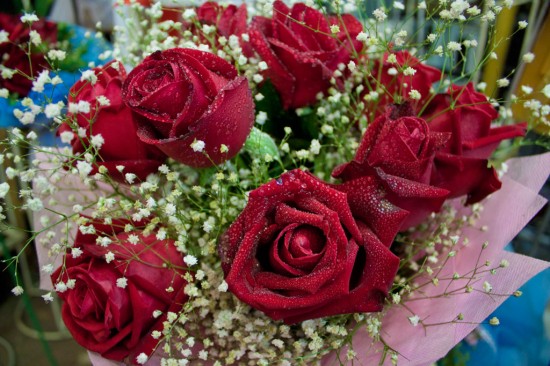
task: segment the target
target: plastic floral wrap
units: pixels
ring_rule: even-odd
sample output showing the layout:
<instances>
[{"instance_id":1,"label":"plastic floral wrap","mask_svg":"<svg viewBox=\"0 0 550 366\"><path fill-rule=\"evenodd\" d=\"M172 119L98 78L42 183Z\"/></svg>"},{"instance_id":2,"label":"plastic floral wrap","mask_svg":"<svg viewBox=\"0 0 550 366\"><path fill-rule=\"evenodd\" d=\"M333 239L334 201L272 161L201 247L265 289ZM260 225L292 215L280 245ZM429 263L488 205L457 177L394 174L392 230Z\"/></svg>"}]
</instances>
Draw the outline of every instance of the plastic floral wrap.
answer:
<instances>
[{"instance_id":1,"label":"plastic floral wrap","mask_svg":"<svg viewBox=\"0 0 550 366\"><path fill-rule=\"evenodd\" d=\"M497 317L486 319L508 296L521 296L517 289L550 264L503 250L546 202L537 194L550 172L550 154L508 159L524 144L547 146L548 136L525 137L534 127L547 123L549 107L540 102L547 92L525 88L512 100L532 108L529 121L515 121L504 100L488 99L466 68L462 49L478 47L474 40L446 41L443 29L417 43L388 19L390 9L381 7L367 13L348 2L329 7L279 1L236 6L207 2L196 7L118 4L125 26L117 28L114 50L103 55L114 60L83 71L62 102L27 103L28 110L43 108L54 114L62 147L41 148L32 132L12 128L3 146L22 145L30 148L27 160L6 151L1 160L27 166L6 169L6 176L32 183L32 189L21 189L22 207L34 213L34 233L26 245L36 244L46 302L56 294L62 301L62 318L76 341L88 350L94 365L218 365L393 364L428 365L443 357L478 325L499 326ZM494 3L483 11L467 2L455 1L432 8L423 3L416 9L445 29L470 22L491 22L502 7ZM449 67L442 71L425 63L429 57L441 57ZM6 195L13 185L1 183L0 194ZM393 12L399 13L404 5L396 1ZM12 291L19 295L24 289L18 285ZM7 264L17 265L18 255Z\"/></svg>"}]
</instances>

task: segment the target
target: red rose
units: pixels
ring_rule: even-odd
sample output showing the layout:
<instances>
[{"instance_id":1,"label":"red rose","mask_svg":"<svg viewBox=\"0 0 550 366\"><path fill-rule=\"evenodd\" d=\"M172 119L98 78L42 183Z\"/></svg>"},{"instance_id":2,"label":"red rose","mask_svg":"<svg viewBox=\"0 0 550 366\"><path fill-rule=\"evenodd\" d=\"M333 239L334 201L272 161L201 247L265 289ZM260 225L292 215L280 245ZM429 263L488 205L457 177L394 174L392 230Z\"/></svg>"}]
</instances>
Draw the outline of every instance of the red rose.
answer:
<instances>
[{"instance_id":1,"label":"red rose","mask_svg":"<svg viewBox=\"0 0 550 366\"><path fill-rule=\"evenodd\" d=\"M0 88L5 88L12 93L16 93L21 97L27 96L32 87L32 79L48 66L42 53L33 48L30 55L27 55L28 49L29 35L31 30L35 31L40 35L43 42L53 43L57 41L57 27L55 23L43 20L38 20L30 25L21 23L20 16L2 13L0 13L0 29L7 31L9 34L8 42L0 43L0 64L8 69L17 70L25 75L16 72L11 78L0 78Z\"/></svg>"},{"instance_id":2,"label":"red rose","mask_svg":"<svg viewBox=\"0 0 550 366\"><path fill-rule=\"evenodd\" d=\"M221 36L228 37L231 35L240 35L246 32L247 26L247 11L245 3L238 7L236 5L230 4L225 7L219 5L218 3L209 1L197 8L197 17L201 23L216 26L218 32Z\"/></svg>"},{"instance_id":3,"label":"red rose","mask_svg":"<svg viewBox=\"0 0 550 366\"><path fill-rule=\"evenodd\" d=\"M243 145L252 127L254 120L254 104L246 77L238 76L236 69L226 61L210 53L189 49L176 48L160 52L156 52L149 56L130 73L123 87L123 100L139 117L140 127L137 133L142 141L157 147L171 157L187 165L195 167L205 167L220 163L235 156ZM207 155L193 150L190 145L196 140L204 141ZM228 151L219 150L222 144L227 145Z\"/></svg>"},{"instance_id":4,"label":"red rose","mask_svg":"<svg viewBox=\"0 0 550 366\"><path fill-rule=\"evenodd\" d=\"M248 57L255 56L251 44L243 40L240 36L248 31L247 19L247 9L245 4L242 4L238 7L232 4L226 6L222 6L215 2L210 1L203 4L197 8L197 18L200 25L198 28L195 23L189 24L188 27L191 32L199 37L202 43L208 44L214 42L216 48L223 48L218 39L222 36L228 39L232 35L239 37L239 43L243 54ZM216 32L215 36L203 34L202 25L216 26Z\"/></svg>"},{"instance_id":5,"label":"red rose","mask_svg":"<svg viewBox=\"0 0 550 366\"><path fill-rule=\"evenodd\" d=\"M380 311L398 267L399 259L388 249L406 213L380 198L374 182L369 176L355 181L363 187L360 194L349 185L342 185L333 188L310 174L297 169L287 173L251 192L247 206L236 220L222 236L219 245L222 266L229 288L239 299L276 320L282 319L289 324L320 317L347 313ZM350 191L348 195L334 188Z\"/></svg>"},{"instance_id":6,"label":"red rose","mask_svg":"<svg viewBox=\"0 0 550 366\"><path fill-rule=\"evenodd\" d=\"M60 282L67 285L69 280L74 280L74 288L61 291L59 285L56 288L59 297L63 300L62 317L68 329L76 341L86 349L99 353L106 358L118 361L126 360L134 365L140 353L151 354L158 343L150 334L155 330L162 331L167 311L178 312L187 299L184 290L186 282L183 278L185 265L182 258L182 254L177 251L172 240L157 240L154 234L146 235L138 231L125 233L123 230L125 222L120 221L111 226L95 224L96 235L77 234L73 247L84 251L80 256L65 255L64 266L56 270L51 277L54 286ZM109 237L113 241L108 246L104 247L96 243L98 236ZM108 252L114 253L114 259L108 264L105 257ZM152 315L155 310L160 310L163 314L156 318ZM138 242L130 241L129 236L138 236ZM116 282L120 279L126 279L126 285ZM166 291L170 287L174 291Z\"/></svg>"},{"instance_id":7,"label":"red rose","mask_svg":"<svg viewBox=\"0 0 550 366\"><path fill-rule=\"evenodd\" d=\"M422 116L428 121L431 131L452 133L452 137L436 155L431 184L449 190L451 198L467 195L467 204L478 202L501 187L501 183L498 178L495 169L488 166L488 159L502 140L525 135L525 125L521 124L491 128L491 122L498 117L498 113L487 100L486 96L475 91L472 82L465 86L453 85L447 93L438 95L429 103Z\"/></svg>"},{"instance_id":8,"label":"red rose","mask_svg":"<svg viewBox=\"0 0 550 366\"><path fill-rule=\"evenodd\" d=\"M441 71L422 62L407 51L397 51L391 53L395 55L396 61L392 63L388 62L389 53L385 54L382 61L374 60L372 70L372 78L369 86L365 88L365 92L382 89L376 102L367 103L367 110L372 113L373 119L384 113L387 104L400 103L404 101L408 101L414 105L422 105L431 98L430 90L433 84L441 79ZM419 101L415 101L410 98L409 93L413 89L419 92L422 98ZM413 68L416 72L412 75L405 75L403 71L409 67Z\"/></svg>"},{"instance_id":9,"label":"red rose","mask_svg":"<svg viewBox=\"0 0 550 366\"><path fill-rule=\"evenodd\" d=\"M386 194L385 198L395 205L410 212L402 226L403 230L418 224L430 213L439 211L449 192L443 189L430 185L430 181L436 152L442 147L449 138L451 134L430 131L426 122L422 119L414 116L410 104L387 106L385 114L377 118L373 123L369 125L353 160L338 167L333 171L332 175L346 182L364 176L374 176L383 187Z\"/></svg>"},{"instance_id":10,"label":"red rose","mask_svg":"<svg viewBox=\"0 0 550 366\"><path fill-rule=\"evenodd\" d=\"M71 122L60 125L59 133L67 131L74 132L75 136L71 142L74 154L83 154L89 148L91 135L101 135L104 141L98 152L98 158L91 174L96 173L99 166L106 167L110 176L120 182L124 182L124 173L134 173L140 180L144 180L148 175L157 171L158 167L163 163L166 157L156 148L142 142L137 135L137 126L131 110L122 101L122 85L127 75L123 65L118 62L112 61L104 66L93 69L97 81L93 83L86 80L80 80L71 87L68 98L69 104L88 103L90 112L68 113ZM86 131L86 138L77 137L79 127ZM108 103L101 104L99 98L103 96L108 99ZM120 165L126 168L121 172L115 168Z\"/></svg>"},{"instance_id":11,"label":"red rose","mask_svg":"<svg viewBox=\"0 0 550 366\"><path fill-rule=\"evenodd\" d=\"M302 107L316 102L316 95L321 92L326 92L330 86L330 80L339 63L348 64L354 48L360 49L360 44L356 39L357 34L363 29L361 23L351 15L344 15L339 19L335 17L327 17L320 12L301 3L295 4L290 10L282 1L278 0L273 3L273 19L258 16L253 19L249 31L250 41L253 47L268 66L266 73L281 96L285 109ZM340 32L335 39L330 30L330 25L339 25Z\"/></svg>"}]
</instances>

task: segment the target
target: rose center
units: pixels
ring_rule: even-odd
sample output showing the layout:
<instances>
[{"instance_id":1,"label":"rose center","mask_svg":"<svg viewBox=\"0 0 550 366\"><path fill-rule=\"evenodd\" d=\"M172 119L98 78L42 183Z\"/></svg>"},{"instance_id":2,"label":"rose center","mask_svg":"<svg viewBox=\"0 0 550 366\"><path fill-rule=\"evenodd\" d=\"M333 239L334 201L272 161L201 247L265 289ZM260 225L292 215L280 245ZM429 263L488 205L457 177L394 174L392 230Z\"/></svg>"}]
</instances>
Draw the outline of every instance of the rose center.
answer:
<instances>
[{"instance_id":1,"label":"rose center","mask_svg":"<svg viewBox=\"0 0 550 366\"><path fill-rule=\"evenodd\" d=\"M413 121L407 120L404 124L404 126L408 131L402 134L402 138L409 147L412 152L416 155L418 155L422 149L422 145L426 137L426 135L422 132L421 127L417 123Z\"/></svg>"},{"instance_id":2,"label":"rose center","mask_svg":"<svg viewBox=\"0 0 550 366\"><path fill-rule=\"evenodd\" d=\"M318 254L323 248L325 244L325 239L320 230L309 226L302 226L290 234L292 235L288 248L291 255L295 258L299 258Z\"/></svg>"}]
</instances>

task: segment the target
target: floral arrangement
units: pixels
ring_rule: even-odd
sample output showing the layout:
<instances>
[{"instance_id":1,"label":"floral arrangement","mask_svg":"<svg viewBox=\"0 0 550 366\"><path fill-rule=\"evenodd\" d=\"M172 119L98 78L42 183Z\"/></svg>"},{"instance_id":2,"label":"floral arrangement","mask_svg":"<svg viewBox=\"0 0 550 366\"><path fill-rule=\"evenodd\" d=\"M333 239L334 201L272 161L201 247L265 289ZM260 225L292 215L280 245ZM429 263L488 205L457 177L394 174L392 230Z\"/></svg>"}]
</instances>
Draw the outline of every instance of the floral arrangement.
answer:
<instances>
[{"instance_id":1,"label":"floral arrangement","mask_svg":"<svg viewBox=\"0 0 550 366\"><path fill-rule=\"evenodd\" d=\"M513 2L489 3L484 11L464 1L440 1L433 7L421 2L418 10L438 24L437 31L416 44L405 29L389 27L388 13L404 10L400 1L367 14L351 2L286 4L278 0L237 6L207 2L197 7L163 8L159 2L147 7L134 2L117 5L126 25L117 27L115 47L102 56L114 60L82 72L62 102L26 103L29 110L46 110L59 126L56 132L65 145L54 148L39 147L24 130L13 128L5 145L29 145L31 154L27 168L5 170L8 177L32 183L32 189L22 190L23 208L34 212L34 240L40 257L46 301L52 301L55 292L62 301L62 318L76 341L88 350L95 365L126 364L171 365L202 364L294 365L299 364L426 364L441 358L510 295L520 296L517 288L549 263L504 252L503 248L545 203L536 193L549 175L549 154L508 160L509 155L525 144L547 145L547 136L522 140L526 132L548 123L549 106L537 101L550 93L522 87L522 94L511 99L532 109L531 119L516 124L505 101L486 96L463 67L468 49L477 47L475 39L445 42L445 29L473 22L494 22L495 14ZM441 57L446 64L444 72L425 63L429 57ZM1 183L0 198L15 187ZM9 153L1 154L2 161L22 159ZM490 46L478 69L492 56ZM32 80L32 86L45 82L39 77ZM16 266L20 253L7 263ZM24 289L18 285L12 292L20 295Z\"/></svg>"}]
</instances>

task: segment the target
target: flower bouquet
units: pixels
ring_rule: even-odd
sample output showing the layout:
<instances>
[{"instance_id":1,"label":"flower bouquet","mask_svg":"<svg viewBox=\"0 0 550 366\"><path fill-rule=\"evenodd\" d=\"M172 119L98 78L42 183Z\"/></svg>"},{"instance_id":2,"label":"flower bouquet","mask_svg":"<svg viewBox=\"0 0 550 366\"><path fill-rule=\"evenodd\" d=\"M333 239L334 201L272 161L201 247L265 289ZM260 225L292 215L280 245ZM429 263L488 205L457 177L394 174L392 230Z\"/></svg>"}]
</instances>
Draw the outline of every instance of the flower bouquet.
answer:
<instances>
[{"instance_id":1,"label":"flower bouquet","mask_svg":"<svg viewBox=\"0 0 550 366\"><path fill-rule=\"evenodd\" d=\"M29 109L30 104L38 106L57 103L66 99L70 86L80 78L80 69L106 62L104 52L110 49L109 44L101 37L91 38L92 33L79 26L53 22L39 18L33 14L21 16L0 13L0 52L3 56L0 68L2 75L0 79L0 128L43 125L38 132L46 132L52 112L36 108Z\"/></svg>"},{"instance_id":2,"label":"flower bouquet","mask_svg":"<svg viewBox=\"0 0 550 366\"><path fill-rule=\"evenodd\" d=\"M180 7L178 18L165 20L160 2L148 7L132 2L116 6L126 24L117 28L112 62L84 71L54 113L63 147L41 148L21 129L12 129L7 144L29 144L32 150L27 169L5 171L10 176L33 182L33 189L19 192L25 202L21 208L34 211L34 240L39 256L46 302L56 295L62 300L62 318L76 341L87 349L95 365L168 365L431 364L443 356L478 325L508 296L521 296L516 289L550 263L503 251L505 246L546 202L536 194L550 173L550 154L508 159L523 144L547 145L548 137L522 138L526 132L546 123L550 107L540 102L550 91L534 91L527 86L510 101L527 105L533 113L528 121L515 123L506 100L486 96L464 67L468 49L478 47L474 39L446 41L445 29L477 22L493 22L496 14L512 2L490 3L484 11L464 1L420 3L417 8L439 28L417 43L404 23L393 23L388 16L404 10L400 2L368 12L351 2L288 4L278 0L236 6L207 2L197 7ZM445 72L424 63L429 56L443 59ZM476 66L478 70L491 57L491 45ZM12 188L2 182L0 196ZM500 320L492 318L487 323L496 327ZM12 292L19 295L24 289L18 285ZM7 152L1 159L18 159ZM7 264L17 264L18 255Z\"/></svg>"}]
</instances>

